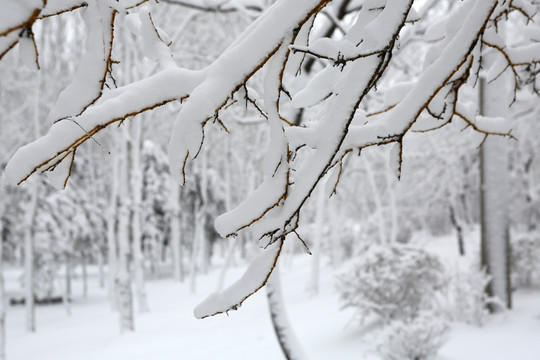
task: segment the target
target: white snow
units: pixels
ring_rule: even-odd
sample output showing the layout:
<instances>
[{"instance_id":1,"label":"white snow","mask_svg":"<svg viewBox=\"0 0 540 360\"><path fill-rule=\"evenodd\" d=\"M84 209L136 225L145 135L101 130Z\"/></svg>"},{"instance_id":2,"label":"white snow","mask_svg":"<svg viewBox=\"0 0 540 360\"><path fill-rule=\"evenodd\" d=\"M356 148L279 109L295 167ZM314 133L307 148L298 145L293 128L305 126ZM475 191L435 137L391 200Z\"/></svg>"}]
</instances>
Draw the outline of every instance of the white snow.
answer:
<instances>
[{"instance_id":1,"label":"white snow","mask_svg":"<svg viewBox=\"0 0 540 360\"><path fill-rule=\"evenodd\" d=\"M283 358L274 336L264 293L259 293L249 299L239 311L202 320L195 319L191 310L200 299L201 294L191 294L187 283L180 284L169 280L148 281L148 298L151 312L136 317L136 333L120 335L118 329L117 314L109 308L106 291L98 289L97 271L92 271L90 281L90 297L86 299L76 295L83 288L80 280L73 283L75 295L71 316L67 315L63 305L39 306L37 310L37 333L29 334L24 329L24 307L8 307L7 357L11 360L39 359L44 360L146 360L151 357L162 360L185 359L250 359L273 360ZM282 264L281 273L285 301L292 326L309 359L358 359L375 360L379 359L371 349L373 344L366 342L373 329L350 322L352 311L341 311L333 281L334 272L325 261L321 262L321 282L319 296L313 296L307 291L312 257L301 255ZM492 316L483 328L457 323L452 323L449 339L434 360L510 360L538 360L540 352L540 292L517 292L515 298L515 305L512 311ZM453 235L435 240L425 239L431 250L447 258L449 264L458 258ZM214 271L200 278L199 288L203 294L215 286L219 271ZM7 270L8 295L17 287L17 272ZM229 274L229 280L239 278L242 268L233 268Z\"/></svg>"}]
</instances>

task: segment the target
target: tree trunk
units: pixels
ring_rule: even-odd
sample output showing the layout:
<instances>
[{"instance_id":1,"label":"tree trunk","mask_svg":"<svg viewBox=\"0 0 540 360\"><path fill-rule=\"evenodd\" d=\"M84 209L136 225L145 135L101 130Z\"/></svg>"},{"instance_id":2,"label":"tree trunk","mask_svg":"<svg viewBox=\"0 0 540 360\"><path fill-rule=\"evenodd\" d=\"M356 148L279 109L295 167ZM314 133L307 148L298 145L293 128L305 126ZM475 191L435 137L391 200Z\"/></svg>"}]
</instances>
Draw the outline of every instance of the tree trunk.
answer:
<instances>
[{"instance_id":1,"label":"tree trunk","mask_svg":"<svg viewBox=\"0 0 540 360\"><path fill-rule=\"evenodd\" d=\"M110 302L112 309L117 309L117 301L116 297L117 293L116 288L117 260L118 256L117 251L117 233L118 191L119 176L118 167L120 163L119 160L118 148L112 152L112 182L110 200L107 221L107 234L108 256L108 293Z\"/></svg>"},{"instance_id":2,"label":"tree trunk","mask_svg":"<svg viewBox=\"0 0 540 360\"><path fill-rule=\"evenodd\" d=\"M509 244L509 232L507 211L508 169L508 148L507 139L497 136L489 136L483 144L480 150L480 157L481 215L481 264L486 270L491 279L486 290L489 296L495 296L508 308L512 307L510 281ZM480 78L480 114L493 117L500 117L507 113L507 108L505 103L504 92L507 77L503 75L487 86L484 79ZM490 305L488 309L492 312L497 311L497 306Z\"/></svg>"},{"instance_id":3,"label":"tree trunk","mask_svg":"<svg viewBox=\"0 0 540 360\"><path fill-rule=\"evenodd\" d=\"M201 150L201 182L200 186L201 190L201 200L200 217L197 219L200 226L199 236L200 244L199 250L200 254L200 268L202 273L206 275L208 272L210 261L210 255L211 251L210 246L210 239L208 239L206 232L206 209L208 206L208 199L207 195L208 189L208 173L207 158L208 154L203 150Z\"/></svg>"},{"instance_id":4,"label":"tree trunk","mask_svg":"<svg viewBox=\"0 0 540 360\"><path fill-rule=\"evenodd\" d=\"M88 293L88 285L87 266L87 256L84 250L81 254L81 265L82 269L83 285L83 297L87 299Z\"/></svg>"},{"instance_id":5,"label":"tree trunk","mask_svg":"<svg viewBox=\"0 0 540 360\"><path fill-rule=\"evenodd\" d=\"M319 294L320 272L320 263L322 242L325 237L324 234L325 212L326 206L326 190L327 180L323 180L320 185L319 192L317 196L317 204L315 224L315 242L312 250L313 254L312 265L310 291L315 295Z\"/></svg>"},{"instance_id":6,"label":"tree trunk","mask_svg":"<svg viewBox=\"0 0 540 360\"><path fill-rule=\"evenodd\" d=\"M25 295L26 317L26 330L34 333L36 329L35 320L34 288L33 284L34 280L34 245L33 241L34 233L34 223L37 210L39 193L39 184L37 181L32 185L31 192L31 198L26 212L25 231Z\"/></svg>"},{"instance_id":7,"label":"tree trunk","mask_svg":"<svg viewBox=\"0 0 540 360\"><path fill-rule=\"evenodd\" d=\"M456 236L457 236L459 255L464 257L465 253L463 234L463 229L460 223L457 219L453 205L449 205L449 208L450 220L452 224L456 231Z\"/></svg>"},{"instance_id":8,"label":"tree trunk","mask_svg":"<svg viewBox=\"0 0 540 360\"><path fill-rule=\"evenodd\" d=\"M364 157L364 164L368 181L372 189L373 199L375 206L375 211L374 211L377 215L378 227L377 225L379 239L378 243L381 244L388 242L388 237L385 233L385 229L387 229L383 208L382 203L381 195L377 185L374 172L371 163L369 156Z\"/></svg>"},{"instance_id":9,"label":"tree trunk","mask_svg":"<svg viewBox=\"0 0 540 360\"><path fill-rule=\"evenodd\" d=\"M117 290L117 306L120 317L120 325L121 331L134 331L133 306L131 283L131 279L129 267L129 259L130 255L128 234L129 218L128 210L122 205L119 216L119 258L117 270L116 286Z\"/></svg>"},{"instance_id":10,"label":"tree trunk","mask_svg":"<svg viewBox=\"0 0 540 360\"><path fill-rule=\"evenodd\" d=\"M174 279L179 282L183 280L183 269L181 251L181 228L180 205L179 207L180 199L180 186L175 180L171 178L170 183L171 194L170 198L171 212L172 214L170 220L171 224L171 246L173 254L173 267Z\"/></svg>"},{"instance_id":11,"label":"tree trunk","mask_svg":"<svg viewBox=\"0 0 540 360\"><path fill-rule=\"evenodd\" d=\"M71 309L70 305L72 294L72 285L71 287L72 275L71 256L69 251L66 251L65 256L65 281L64 302L65 308L68 315L71 315ZM71 234L67 240L71 242Z\"/></svg>"},{"instance_id":12,"label":"tree trunk","mask_svg":"<svg viewBox=\"0 0 540 360\"><path fill-rule=\"evenodd\" d=\"M232 166L229 165L233 163L232 154L232 148L231 141L230 137L227 137L227 162L228 166L224 169L226 186L225 187L226 192L225 197L225 205L226 211L230 211L232 208L233 199L232 198L233 190L234 186L232 182ZM221 239L221 242L225 241L228 243L227 246L223 246L223 249L226 249L225 259L223 267L218 277L217 290L220 291L223 289L226 275L227 271L231 265L233 261L236 245L239 239L237 238Z\"/></svg>"},{"instance_id":13,"label":"tree trunk","mask_svg":"<svg viewBox=\"0 0 540 360\"><path fill-rule=\"evenodd\" d=\"M4 283L3 262L3 245L4 241L3 236L3 225L0 217L0 360L5 360L6 358L5 354L6 348L6 310L5 287ZM0 209L0 216L4 212ZM2 187L1 180L0 182L0 188ZM1 188L0 192L2 192Z\"/></svg>"},{"instance_id":14,"label":"tree trunk","mask_svg":"<svg viewBox=\"0 0 540 360\"><path fill-rule=\"evenodd\" d=\"M224 287L225 279L227 271L230 267L233 261L235 248L237 243L235 238L229 238L231 239L226 239L228 242L228 244L226 252L226 257L223 266L222 270L219 275L218 279L217 288L218 291L222 291L223 287Z\"/></svg>"},{"instance_id":15,"label":"tree trunk","mask_svg":"<svg viewBox=\"0 0 540 360\"><path fill-rule=\"evenodd\" d=\"M25 227L25 287L26 325L27 330L34 333L36 328L35 321L34 286L33 287L34 277L34 246L33 242L34 232L34 224L37 211L39 194L40 190L39 184L39 180L35 180L30 189L31 193L30 202L26 212ZM40 133L40 114L41 86L41 74L39 71L36 80L36 90L34 102L33 123L34 136L39 139Z\"/></svg>"},{"instance_id":16,"label":"tree trunk","mask_svg":"<svg viewBox=\"0 0 540 360\"><path fill-rule=\"evenodd\" d=\"M103 252L100 246L98 253L97 261L98 261L99 281L99 286L102 290L105 286L104 265Z\"/></svg>"},{"instance_id":17,"label":"tree trunk","mask_svg":"<svg viewBox=\"0 0 540 360\"><path fill-rule=\"evenodd\" d=\"M119 205L118 237L119 251L119 257L116 280L118 308L120 317L120 328L122 332L127 331L134 331L133 302L133 298L131 284L130 261L130 248L129 239L130 219L129 198L126 187L121 185L119 194L122 201ZM128 184L128 177L127 173L128 169L127 136L122 137L121 151L120 182L126 185Z\"/></svg>"},{"instance_id":18,"label":"tree trunk","mask_svg":"<svg viewBox=\"0 0 540 360\"><path fill-rule=\"evenodd\" d=\"M90 148L90 159L92 164L91 169L91 194L92 198L91 201L93 208L97 211L100 207L98 203L98 184L100 183L98 179L97 168L99 167L99 163L96 158L96 151L100 150L94 143ZM98 239L96 245L97 251L97 255L99 283L99 286L102 290L105 286L104 271L104 257L102 239Z\"/></svg>"},{"instance_id":19,"label":"tree trunk","mask_svg":"<svg viewBox=\"0 0 540 360\"><path fill-rule=\"evenodd\" d=\"M131 144L131 171L132 177L131 188L133 203L132 234L133 260L133 264L134 268L137 299L139 307L139 312L149 312L144 280L144 268L142 246L142 203L143 181L142 166L140 153L142 144L141 135L142 137L142 125L141 120L130 124L134 131Z\"/></svg>"},{"instance_id":20,"label":"tree trunk","mask_svg":"<svg viewBox=\"0 0 540 360\"><path fill-rule=\"evenodd\" d=\"M192 244L191 258L190 269L190 289L192 293L196 293L196 278L198 269L199 255L201 248L201 237L204 236L200 233L202 229L200 217L201 210L197 204L195 207L195 221L194 238Z\"/></svg>"},{"instance_id":21,"label":"tree trunk","mask_svg":"<svg viewBox=\"0 0 540 360\"><path fill-rule=\"evenodd\" d=\"M276 337L286 360L301 360L306 358L302 348L300 346L292 329L284 306L280 277L279 265L276 265L266 285L267 297L271 319Z\"/></svg>"},{"instance_id":22,"label":"tree trunk","mask_svg":"<svg viewBox=\"0 0 540 360\"><path fill-rule=\"evenodd\" d=\"M391 244L395 244L398 240L399 224L398 215L398 206L396 196L396 186L397 180L390 169L386 169L388 170L383 173L385 174L388 194L390 217L391 221L390 226L389 236L389 240Z\"/></svg>"}]
</instances>

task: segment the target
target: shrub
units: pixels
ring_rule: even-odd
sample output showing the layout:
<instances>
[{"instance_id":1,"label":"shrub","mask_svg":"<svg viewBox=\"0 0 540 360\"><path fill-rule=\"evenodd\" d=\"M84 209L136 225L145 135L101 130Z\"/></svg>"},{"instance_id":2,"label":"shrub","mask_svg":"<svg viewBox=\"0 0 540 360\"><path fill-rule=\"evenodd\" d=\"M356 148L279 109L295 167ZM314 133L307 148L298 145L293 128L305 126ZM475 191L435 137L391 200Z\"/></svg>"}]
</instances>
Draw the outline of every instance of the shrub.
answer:
<instances>
[{"instance_id":1,"label":"shrub","mask_svg":"<svg viewBox=\"0 0 540 360\"><path fill-rule=\"evenodd\" d=\"M379 333L376 342L376 351L381 355L384 360L427 360L433 358L444 343L446 339L448 328L447 324L438 317L428 313L420 313L416 317L403 320L394 320Z\"/></svg>"},{"instance_id":2,"label":"shrub","mask_svg":"<svg viewBox=\"0 0 540 360\"><path fill-rule=\"evenodd\" d=\"M353 261L347 271L338 277L338 289L343 307L356 309L362 318L370 314L378 315L383 321L387 323L395 319L412 319L422 310L431 308L434 292L443 286L444 280L444 268L438 258L421 249L409 245L393 244L384 246L373 245L368 248L364 255Z\"/></svg>"},{"instance_id":3,"label":"shrub","mask_svg":"<svg viewBox=\"0 0 540 360\"><path fill-rule=\"evenodd\" d=\"M512 285L517 288L522 287L530 287L540 284L540 238L531 234L525 234L516 237L516 240L511 242L511 257Z\"/></svg>"},{"instance_id":4,"label":"shrub","mask_svg":"<svg viewBox=\"0 0 540 360\"><path fill-rule=\"evenodd\" d=\"M449 320L462 322L479 326L484 324L489 313L487 308L490 304L499 306L504 308L498 300L487 295L485 290L490 281L490 277L486 273L485 269L480 270L478 262L473 262L472 266L465 271L458 269L451 273L447 280L447 285L439 298L439 311L444 314Z\"/></svg>"}]
</instances>

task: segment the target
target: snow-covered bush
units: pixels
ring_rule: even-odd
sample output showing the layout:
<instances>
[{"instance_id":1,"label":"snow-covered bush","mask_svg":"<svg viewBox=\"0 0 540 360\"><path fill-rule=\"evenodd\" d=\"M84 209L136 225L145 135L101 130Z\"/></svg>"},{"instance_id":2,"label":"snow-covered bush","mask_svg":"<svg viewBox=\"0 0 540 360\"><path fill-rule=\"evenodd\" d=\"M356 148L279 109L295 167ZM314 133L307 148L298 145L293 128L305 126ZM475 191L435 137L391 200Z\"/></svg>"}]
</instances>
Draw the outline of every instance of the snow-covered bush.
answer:
<instances>
[{"instance_id":1,"label":"snow-covered bush","mask_svg":"<svg viewBox=\"0 0 540 360\"><path fill-rule=\"evenodd\" d=\"M377 337L375 350L386 360L425 360L432 359L445 342L448 329L447 325L441 318L429 313L422 313L412 319L395 320L381 330Z\"/></svg>"},{"instance_id":2,"label":"snow-covered bush","mask_svg":"<svg viewBox=\"0 0 540 360\"><path fill-rule=\"evenodd\" d=\"M364 255L352 262L349 267L338 279L338 288L343 306L356 309L361 318L371 314L378 315L385 323L395 319L410 319L415 317L420 311L431 308L434 293L441 288L444 282L444 271L443 266L437 257L423 250L409 245L394 244L385 246L379 245L373 245L368 248Z\"/></svg>"},{"instance_id":3,"label":"snow-covered bush","mask_svg":"<svg viewBox=\"0 0 540 360\"><path fill-rule=\"evenodd\" d=\"M478 263L474 262L470 268L466 270L456 270L448 275L447 284L438 300L438 311L443 314L451 321L457 321L480 326L484 324L489 314L488 307L489 305L502 307L500 301L487 295L485 290L491 280L484 269L481 270Z\"/></svg>"},{"instance_id":4,"label":"snow-covered bush","mask_svg":"<svg viewBox=\"0 0 540 360\"><path fill-rule=\"evenodd\" d=\"M511 244L511 259L512 285L515 287L529 287L540 284L540 237L529 234L518 236Z\"/></svg>"}]
</instances>

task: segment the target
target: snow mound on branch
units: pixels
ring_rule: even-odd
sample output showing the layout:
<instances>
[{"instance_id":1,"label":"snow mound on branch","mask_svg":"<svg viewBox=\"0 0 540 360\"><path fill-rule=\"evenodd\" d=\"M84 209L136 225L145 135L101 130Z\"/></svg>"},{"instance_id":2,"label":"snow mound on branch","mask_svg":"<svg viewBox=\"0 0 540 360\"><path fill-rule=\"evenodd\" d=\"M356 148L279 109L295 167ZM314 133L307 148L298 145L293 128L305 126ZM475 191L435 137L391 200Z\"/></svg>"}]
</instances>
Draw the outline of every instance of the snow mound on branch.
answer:
<instances>
[{"instance_id":1,"label":"snow mound on branch","mask_svg":"<svg viewBox=\"0 0 540 360\"><path fill-rule=\"evenodd\" d=\"M237 310L241 305L243 301L257 291L265 284L274 268L282 246L282 242L276 242L263 253L256 257L250 264L240 279L221 292L215 292L210 295L194 309L194 314L196 318L203 318L232 310Z\"/></svg>"}]
</instances>

